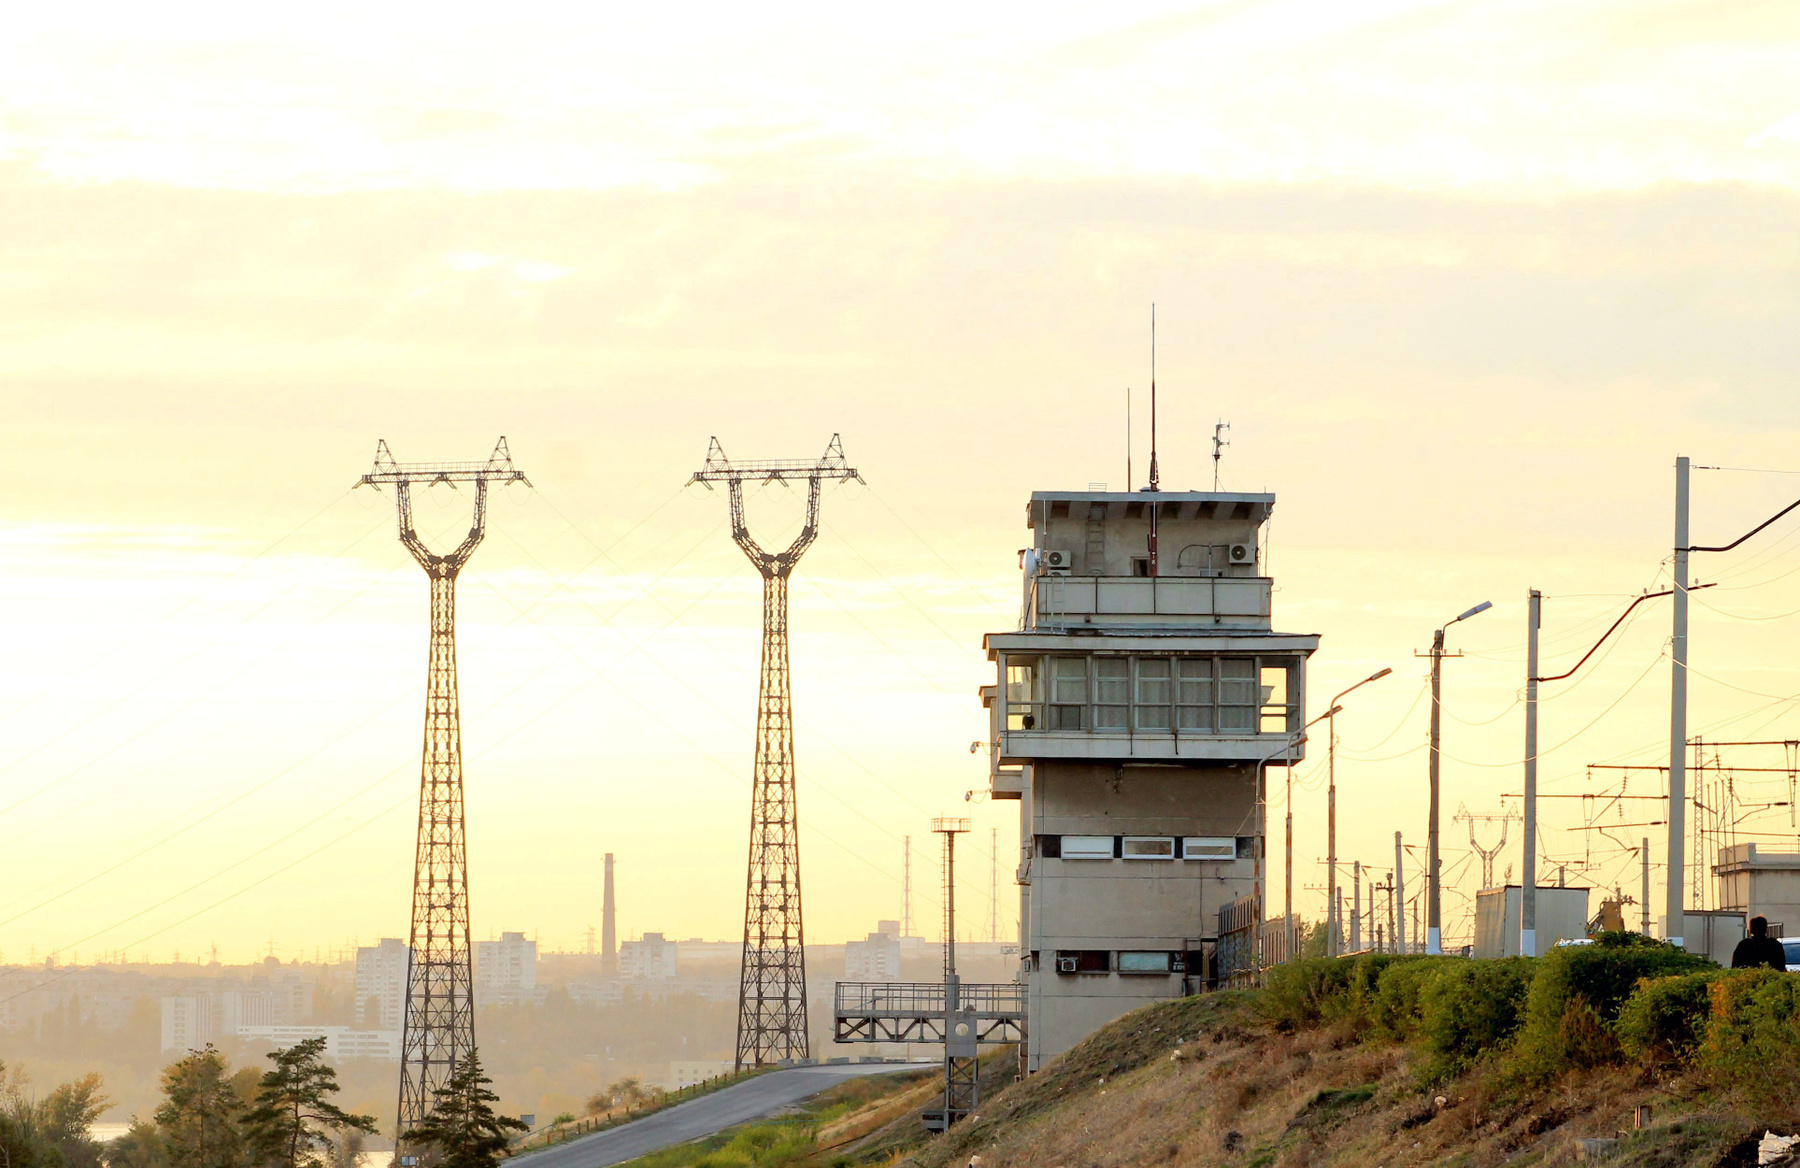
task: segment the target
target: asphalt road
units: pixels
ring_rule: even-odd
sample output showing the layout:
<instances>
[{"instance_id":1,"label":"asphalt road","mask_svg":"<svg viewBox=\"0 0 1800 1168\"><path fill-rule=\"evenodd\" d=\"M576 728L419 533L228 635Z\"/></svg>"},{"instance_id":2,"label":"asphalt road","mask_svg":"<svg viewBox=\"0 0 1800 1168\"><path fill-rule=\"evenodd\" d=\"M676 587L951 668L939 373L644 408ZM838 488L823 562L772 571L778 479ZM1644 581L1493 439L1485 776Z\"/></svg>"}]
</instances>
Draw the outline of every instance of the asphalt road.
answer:
<instances>
[{"instance_id":1,"label":"asphalt road","mask_svg":"<svg viewBox=\"0 0 1800 1168\"><path fill-rule=\"evenodd\" d=\"M929 1070L929 1064L838 1064L774 1071L620 1126L509 1160L507 1164L543 1168L606 1168L669 1146L701 1138L732 1126L769 1115L856 1076Z\"/></svg>"}]
</instances>

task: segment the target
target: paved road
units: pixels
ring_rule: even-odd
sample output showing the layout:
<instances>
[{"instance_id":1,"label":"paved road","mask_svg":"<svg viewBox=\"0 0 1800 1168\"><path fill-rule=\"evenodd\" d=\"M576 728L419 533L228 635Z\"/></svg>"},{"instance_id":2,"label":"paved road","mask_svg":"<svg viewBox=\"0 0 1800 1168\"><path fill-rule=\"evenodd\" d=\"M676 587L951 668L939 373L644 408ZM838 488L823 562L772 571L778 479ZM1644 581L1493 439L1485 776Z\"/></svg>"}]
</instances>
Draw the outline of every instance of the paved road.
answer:
<instances>
[{"instance_id":1,"label":"paved road","mask_svg":"<svg viewBox=\"0 0 1800 1168\"><path fill-rule=\"evenodd\" d=\"M839 1064L774 1071L623 1125L516 1158L507 1162L531 1168L607 1168L668 1146L698 1139L735 1125L769 1115L855 1076L929 1070L928 1064Z\"/></svg>"}]
</instances>

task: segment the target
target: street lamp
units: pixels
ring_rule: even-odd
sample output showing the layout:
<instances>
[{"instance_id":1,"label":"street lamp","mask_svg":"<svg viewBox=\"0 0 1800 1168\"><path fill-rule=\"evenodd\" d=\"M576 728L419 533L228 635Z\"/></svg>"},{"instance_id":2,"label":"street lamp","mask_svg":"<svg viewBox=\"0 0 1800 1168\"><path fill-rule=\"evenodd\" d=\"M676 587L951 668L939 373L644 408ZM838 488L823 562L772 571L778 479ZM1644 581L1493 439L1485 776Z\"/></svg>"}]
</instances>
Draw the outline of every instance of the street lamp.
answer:
<instances>
[{"instance_id":1,"label":"street lamp","mask_svg":"<svg viewBox=\"0 0 1800 1168\"><path fill-rule=\"evenodd\" d=\"M1263 965L1262 931L1264 892L1263 859L1266 849L1266 765L1279 755L1289 755L1287 763L1289 800L1288 827L1289 858L1288 863L1288 914L1286 925L1288 948L1286 959L1293 958L1293 925L1291 911L1292 882L1291 847L1292 833L1291 794L1292 752L1307 741L1308 735L1304 726L1301 731L1288 738L1281 747L1257 761L1253 797L1257 807L1254 877L1253 961L1259 976Z\"/></svg>"},{"instance_id":2,"label":"street lamp","mask_svg":"<svg viewBox=\"0 0 1800 1168\"><path fill-rule=\"evenodd\" d=\"M1333 698L1324 717L1329 720L1328 753L1328 807L1327 956L1338 956L1341 949L1341 926L1338 907L1337 882L1335 755L1335 715L1341 711L1341 699L1362 686L1390 675L1392 668L1384 668L1342 691ZM1289 845L1291 850L1291 831Z\"/></svg>"},{"instance_id":3,"label":"street lamp","mask_svg":"<svg viewBox=\"0 0 1800 1168\"><path fill-rule=\"evenodd\" d=\"M1429 804L1427 878L1427 953L1435 955L1442 953L1441 929L1439 827L1440 811L1440 752L1441 664L1444 657L1445 634L1449 626L1470 618L1492 607L1491 602L1484 601L1462 613L1434 632L1431 654L1431 697L1429 771Z\"/></svg>"}]
</instances>

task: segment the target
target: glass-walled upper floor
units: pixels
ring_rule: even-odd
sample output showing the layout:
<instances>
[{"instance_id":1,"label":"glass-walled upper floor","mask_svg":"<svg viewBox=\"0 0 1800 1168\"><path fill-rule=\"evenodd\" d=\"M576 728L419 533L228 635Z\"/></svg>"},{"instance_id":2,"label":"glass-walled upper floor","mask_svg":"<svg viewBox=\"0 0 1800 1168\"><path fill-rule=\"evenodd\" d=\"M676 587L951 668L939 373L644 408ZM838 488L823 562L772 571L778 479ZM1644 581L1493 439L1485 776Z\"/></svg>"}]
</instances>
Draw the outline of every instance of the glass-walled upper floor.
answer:
<instances>
[{"instance_id":1,"label":"glass-walled upper floor","mask_svg":"<svg viewBox=\"0 0 1800 1168\"><path fill-rule=\"evenodd\" d=\"M1004 657L1003 728L1008 732L1187 735L1273 735L1293 733L1301 726L1298 675L1300 657L1290 654L1131 653L1008 654Z\"/></svg>"}]
</instances>

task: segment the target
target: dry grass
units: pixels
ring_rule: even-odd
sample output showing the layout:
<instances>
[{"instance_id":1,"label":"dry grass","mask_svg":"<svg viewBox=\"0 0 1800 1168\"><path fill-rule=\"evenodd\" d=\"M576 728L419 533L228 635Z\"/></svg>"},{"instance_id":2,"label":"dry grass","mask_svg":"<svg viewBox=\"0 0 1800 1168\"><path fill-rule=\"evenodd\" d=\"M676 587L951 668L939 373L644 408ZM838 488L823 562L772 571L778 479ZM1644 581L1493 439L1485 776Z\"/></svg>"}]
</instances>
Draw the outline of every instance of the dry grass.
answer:
<instances>
[{"instance_id":1,"label":"dry grass","mask_svg":"<svg viewBox=\"0 0 1800 1168\"><path fill-rule=\"evenodd\" d=\"M1728 1166L1743 1162L1743 1140L1762 1131L1754 1117L1711 1100L1684 1095L1682 1083L1646 1084L1637 1073L1612 1069L1572 1073L1545 1090L1523 1095L1493 1086L1491 1078L1476 1072L1431 1089L1420 1089L1406 1047L1355 1043L1345 1031L1328 1028L1278 1034L1259 1023L1246 1000L1236 994L1163 1003L1121 1019L1032 1078L986 1098L977 1118L944 1137L910 1148L889 1142L884 1160L906 1151L903 1163L921 1168L960 1168L978 1153L984 1168L1135 1168L1139 1166L1279 1168L1405 1168L1432 1164L1474 1168L1575 1165L1580 1138L1621 1138L1611 1164L1632 1168ZM1645 1132L1628 1132L1632 1110L1650 1103L1656 1122ZM891 1132L917 1120L909 1115L888 1125Z\"/></svg>"}]
</instances>

